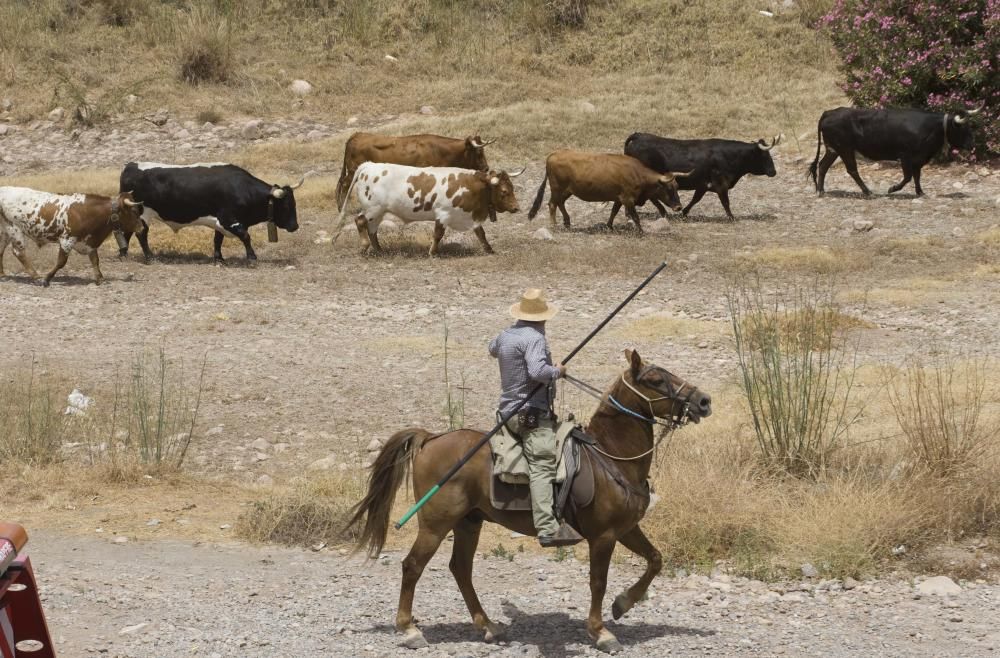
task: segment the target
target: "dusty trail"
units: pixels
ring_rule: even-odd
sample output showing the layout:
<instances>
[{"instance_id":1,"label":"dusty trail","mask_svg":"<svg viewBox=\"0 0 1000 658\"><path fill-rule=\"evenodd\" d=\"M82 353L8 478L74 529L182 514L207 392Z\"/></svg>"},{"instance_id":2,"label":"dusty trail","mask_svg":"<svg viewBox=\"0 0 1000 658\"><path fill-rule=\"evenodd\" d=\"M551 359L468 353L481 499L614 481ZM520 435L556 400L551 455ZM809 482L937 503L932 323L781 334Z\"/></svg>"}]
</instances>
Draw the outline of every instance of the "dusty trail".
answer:
<instances>
[{"instance_id":1,"label":"dusty trail","mask_svg":"<svg viewBox=\"0 0 1000 658\"><path fill-rule=\"evenodd\" d=\"M60 655L159 658L189 656L292 657L303 656L485 656L561 658L597 654L587 640L583 620L589 600L586 565L571 558L559 562L533 552L513 553L513 559L478 556L476 584L487 613L509 626L505 644L489 645L480 641L447 568L448 542L431 562L417 590L415 610L431 648L413 651L397 647L400 637L391 627L395 612L400 552L392 552L372 563L334 553L174 542L111 544L105 540L37 532L30 543ZM622 656L705 655L760 656L986 656L1000 648L1000 633L994 624L1000 607L1000 586L969 584L956 596L918 595L911 583L901 580L867 581L846 592L839 581L813 581L775 585L724 576L665 575L654 581L651 598L609 626L626 648ZM630 585L642 571L629 557L612 564L609 594ZM518 582L518 588L506 590L502 583Z\"/></svg>"}]
</instances>

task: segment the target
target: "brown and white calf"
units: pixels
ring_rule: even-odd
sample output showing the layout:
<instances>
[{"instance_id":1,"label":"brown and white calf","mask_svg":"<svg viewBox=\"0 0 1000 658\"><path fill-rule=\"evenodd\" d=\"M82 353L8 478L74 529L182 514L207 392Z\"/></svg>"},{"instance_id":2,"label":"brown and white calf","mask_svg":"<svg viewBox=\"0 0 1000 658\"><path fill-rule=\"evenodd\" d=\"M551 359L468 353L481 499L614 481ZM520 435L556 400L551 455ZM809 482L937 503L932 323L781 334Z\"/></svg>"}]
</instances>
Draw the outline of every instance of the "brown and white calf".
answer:
<instances>
[{"instance_id":1,"label":"brown and white calf","mask_svg":"<svg viewBox=\"0 0 1000 658\"><path fill-rule=\"evenodd\" d=\"M385 214L389 213L406 223L421 221L435 221L434 237L429 255L436 256L446 228L459 231L473 230L487 253L494 253L484 234L483 224L489 217L495 221L495 212L518 212L519 208L511 179L523 173L488 172L448 167L429 167L421 168L394 164L366 162L358 167L348 191L356 189L361 209L355 220L362 243L362 252L370 248L376 252L381 250L376 234ZM348 206L345 202L340 215L341 225Z\"/></svg>"},{"instance_id":2,"label":"brown and white calf","mask_svg":"<svg viewBox=\"0 0 1000 658\"><path fill-rule=\"evenodd\" d=\"M59 243L57 264L44 278L43 285L48 286L52 278L66 264L70 250L89 255L97 285L104 281L99 265L98 248L113 231L121 244L121 231L135 232L141 229L142 204L134 201L130 193L123 193L114 198L88 194L56 194L19 187L0 187L0 276L4 276L3 255L8 244L12 245L14 254L31 277L38 278L38 274L26 257L25 249L29 240L40 246L46 243Z\"/></svg>"}]
</instances>

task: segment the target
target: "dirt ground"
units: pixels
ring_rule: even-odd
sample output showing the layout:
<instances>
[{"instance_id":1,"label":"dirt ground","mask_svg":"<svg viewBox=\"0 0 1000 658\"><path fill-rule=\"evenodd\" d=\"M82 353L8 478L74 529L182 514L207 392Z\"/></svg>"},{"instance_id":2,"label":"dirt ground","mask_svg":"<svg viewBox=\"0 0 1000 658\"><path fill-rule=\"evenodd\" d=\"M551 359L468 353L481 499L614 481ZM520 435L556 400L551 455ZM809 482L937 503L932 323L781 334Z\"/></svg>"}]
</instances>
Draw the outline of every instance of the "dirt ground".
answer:
<instances>
[{"instance_id":1,"label":"dirt ground","mask_svg":"<svg viewBox=\"0 0 1000 658\"><path fill-rule=\"evenodd\" d=\"M109 243L101 254L106 285L93 286L88 260L75 254L48 290L27 279L10 253L4 261L8 276L0 281L0 372L23 366L32 359L100 400L134 351L160 345L192 371L206 358L205 394L189 463L197 474L254 486L265 475L278 484L303 474L310 463L327 457L351 470L366 462L368 442L407 426L446 428L445 333L452 396L464 399L464 424L485 428L491 421L500 378L485 349L489 339L509 323L507 308L526 287L543 287L564 310L549 326L553 355L564 355L662 260L668 269L572 362L571 372L602 387L625 366L620 352L628 346L711 392L725 390L736 373L725 293L738 263L764 264L765 287L776 290L817 273L835 275L846 311L871 323L863 332L862 357L867 363L896 362L933 344L968 355L997 355L1000 288L1000 173L980 165L931 166L923 171L924 199L907 191L889 198L884 190L900 176L897 167L868 164L861 173L877 197L864 200L839 164L827 179L828 196L817 199L803 173L808 163L792 147L778 147L776 178L747 178L730 194L737 221L728 222L717 199L709 194L686 219L673 215L664 223L645 210L645 236L629 228L601 231L609 206L570 201L573 230L553 229L551 241L533 237L548 222L545 210L530 224L525 215L542 176L542 163L532 161L516 185L522 212L485 227L497 255L484 255L473 235L447 235L441 258L429 259L430 226L382 230L385 257L359 256L357 235L350 223L335 245L324 241L338 226L330 189L299 203L300 230L268 245L261 228L253 233L260 263L248 268L239 247L227 239L228 267L211 264L209 229L190 228L176 236L160 225L150 239L160 258L146 265L134 255L119 262ZM54 514L18 505L15 517L41 524L36 544L48 597L59 604L52 617L69 655L157 656L190 655L291 655L277 637L252 650L197 640L180 618L160 622L154 644L135 643L115 627L162 618L158 591L170 577L202 582L190 593L221 603L231 594L224 579L204 580L179 553L162 559L147 522L157 505L140 503L100 540L92 532L108 512ZM128 562L149 563L125 589L150 579L144 595L85 595L137 613L106 618L63 594L114 582L82 571L107 568L97 557L117 533L151 542L128 550ZM316 586L314 598L332 617L298 619L303 628L337 622L353 629L347 590L366 587L364 577L328 554L295 553L290 558L307 580L315 569L336 571L340 595ZM685 655L714 651L735 652L737 644L718 645L699 634L729 633L722 618L684 631L664 616L666 640L621 634L641 645ZM393 655L389 628L397 571L388 588L355 655ZM220 548L234 574L260 567L261 591L283 578L266 549ZM452 603L430 613L443 641L460 643L448 654L481 655L455 637L465 616L451 584L441 585ZM206 527L233 523L234 505L200 491L196 497ZM910 639L893 635L863 646L872 655L922 654ZM565 391L560 406L585 416L590 400ZM554 649L537 637L540 655L578 655L584 647ZM560 620L583 639L579 608ZM745 652L772 655L786 650L762 640ZM326 655L334 644L301 645L299 655ZM978 650L938 646L927 654L977 655ZM41 270L56 258L53 247L32 256ZM257 439L285 446L280 450L251 447ZM78 554L81 572L59 562ZM290 602L295 582L276 600ZM877 622L857 619L857 633ZM332 176L305 183L333 186ZM17 184L19 170L0 184ZM481 576L483 591L496 580Z\"/></svg>"}]
</instances>

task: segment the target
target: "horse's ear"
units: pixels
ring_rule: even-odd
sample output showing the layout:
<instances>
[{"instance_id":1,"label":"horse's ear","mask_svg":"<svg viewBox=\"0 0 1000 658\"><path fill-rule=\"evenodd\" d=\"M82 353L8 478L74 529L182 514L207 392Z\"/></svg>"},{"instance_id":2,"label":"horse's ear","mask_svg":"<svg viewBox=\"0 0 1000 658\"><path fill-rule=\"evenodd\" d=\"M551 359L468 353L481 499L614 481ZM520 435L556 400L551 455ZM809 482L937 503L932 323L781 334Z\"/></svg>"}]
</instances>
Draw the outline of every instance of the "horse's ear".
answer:
<instances>
[{"instance_id":1,"label":"horse's ear","mask_svg":"<svg viewBox=\"0 0 1000 658\"><path fill-rule=\"evenodd\" d=\"M624 352L626 359L629 362L632 376L637 378L642 366L642 361L638 352L631 349L625 349Z\"/></svg>"}]
</instances>

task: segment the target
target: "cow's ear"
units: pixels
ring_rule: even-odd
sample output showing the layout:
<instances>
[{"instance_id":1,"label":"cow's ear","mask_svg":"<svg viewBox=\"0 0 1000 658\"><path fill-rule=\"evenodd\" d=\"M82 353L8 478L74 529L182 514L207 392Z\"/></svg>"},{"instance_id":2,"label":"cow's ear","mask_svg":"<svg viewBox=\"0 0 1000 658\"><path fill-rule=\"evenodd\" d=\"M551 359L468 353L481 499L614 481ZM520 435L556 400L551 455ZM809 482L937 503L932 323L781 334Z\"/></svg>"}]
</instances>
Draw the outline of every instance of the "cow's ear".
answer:
<instances>
[{"instance_id":1,"label":"cow's ear","mask_svg":"<svg viewBox=\"0 0 1000 658\"><path fill-rule=\"evenodd\" d=\"M641 357L637 351L628 348L624 350L625 357L629 364L631 373L633 378L638 377L642 366L642 361Z\"/></svg>"}]
</instances>

